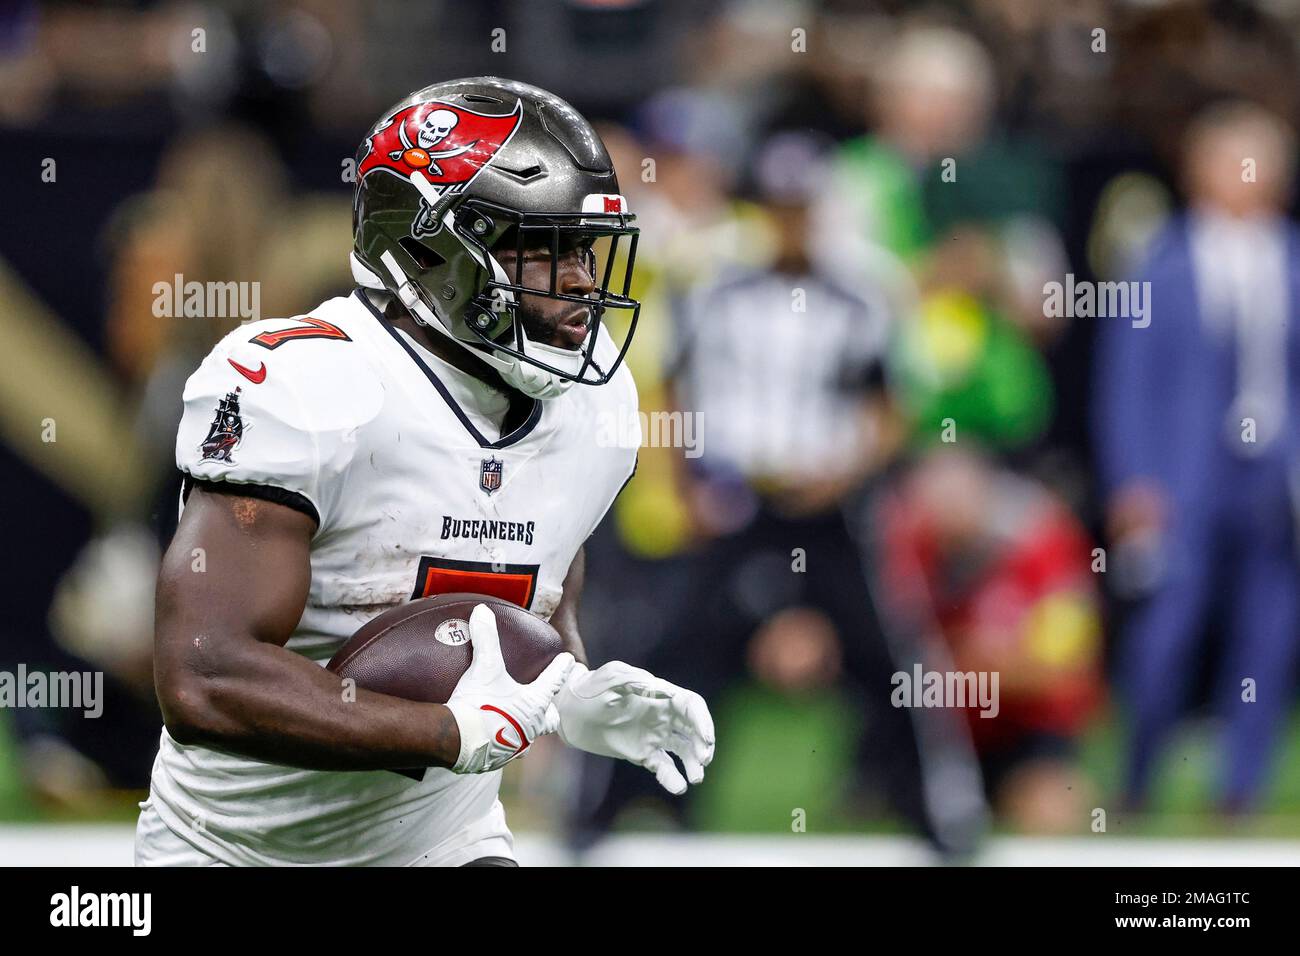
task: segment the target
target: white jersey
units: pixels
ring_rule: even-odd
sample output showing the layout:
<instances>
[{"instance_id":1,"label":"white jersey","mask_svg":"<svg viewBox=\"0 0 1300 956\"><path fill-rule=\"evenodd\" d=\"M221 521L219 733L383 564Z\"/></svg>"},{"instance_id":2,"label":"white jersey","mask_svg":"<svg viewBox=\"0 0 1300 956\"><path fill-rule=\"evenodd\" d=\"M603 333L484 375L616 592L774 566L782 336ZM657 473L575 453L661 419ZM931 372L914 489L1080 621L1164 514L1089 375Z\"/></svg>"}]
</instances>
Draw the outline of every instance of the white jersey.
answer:
<instances>
[{"instance_id":1,"label":"white jersey","mask_svg":"<svg viewBox=\"0 0 1300 956\"><path fill-rule=\"evenodd\" d=\"M558 604L569 565L634 470L639 433L610 423L635 421L637 396L626 366L604 387L574 386L560 398L535 404L526 422L505 436L486 433L483 411L461 407L467 382L448 383L451 367L432 363L358 292L328 301L307 316L246 324L221 341L187 382L176 450L178 467L193 479L249 485L250 493L275 497L316 517L308 604L287 648L323 665L354 632L380 612L415 598L452 591L498 594L548 619ZM501 772L463 776L432 767L419 782L391 772L316 772L282 766L174 741L164 729L152 776L151 802L170 830L207 854L230 864L460 864L481 856L512 856L512 843L497 796ZM603 365L617 354L611 338L601 334L595 360Z\"/></svg>"}]
</instances>

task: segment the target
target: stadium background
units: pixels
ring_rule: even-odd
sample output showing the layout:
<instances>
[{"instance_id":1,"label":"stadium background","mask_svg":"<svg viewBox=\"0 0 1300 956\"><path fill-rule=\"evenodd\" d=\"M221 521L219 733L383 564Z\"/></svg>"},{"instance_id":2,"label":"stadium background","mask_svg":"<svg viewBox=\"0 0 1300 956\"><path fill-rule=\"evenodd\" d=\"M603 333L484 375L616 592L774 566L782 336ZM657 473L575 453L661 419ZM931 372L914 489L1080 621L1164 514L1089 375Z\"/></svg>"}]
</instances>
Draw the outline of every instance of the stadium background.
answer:
<instances>
[{"instance_id":1,"label":"stadium background","mask_svg":"<svg viewBox=\"0 0 1300 956\"><path fill-rule=\"evenodd\" d=\"M0 245L0 322L6 352L0 386L0 474L5 492L0 668L105 669L110 685L102 719L42 711L0 711L0 862L121 862L159 728L148 679L152 573L176 514L171 454L180 386L199 358L239 317L156 317L155 282L258 282L261 316L294 315L349 287L349 161L372 119L406 92L442 78L492 73L550 88L599 122L643 231L638 286L646 307L632 356L645 410L674 409L682 333L679 304L736 265L762 271L780 246L782 215L799 206L814 238L888 318L869 390L876 427L850 481L815 481L801 512L848 514L875 594L895 594L894 538L972 480L1047 499L1084 555L1109 542L1093 440L1098 319L1050 319L1041 308L1045 280L1117 278L1179 205L1179 147L1193 117L1218 98L1250 99L1295 122L1300 3L997 0L950 3L862 2L326 2L10 3L0 15L0 163L6 184ZM619 860L914 862L936 859L915 809L884 776L914 772L871 750L873 729L841 675L856 635L795 600L795 608L762 607L711 698L722 744L715 767L690 803L672 809L635 785L612 804L601 771L551 747L510 770L506 802L527 858L558 861L571 846ZM1128 715L1116 681L1119 638L1135 602L1111 569L1072 586L1064 617L1027 611L1005 625L1026 638L1003 664L1013 670L1033 654L1032 618L1051 643L1070 630L1069 675L1085 701L1057 732L1047 771L965 813L967 830L948 842L986 862L1296 860L1300 836L1300 724L1290 706L1262 787L1248 806L1225 806L1219 789L1221 720L1210 701L1225 636L1210 615L1192 696L1140 802L1125 790ZM710 554L716 503L680 448L644 448L639 473L591 545L585 629L595 656L642 661L666 645L662 608L683 607L700 554ZM815 152L820 190L754 169L774 140ZM972 747L960 720L930 726L931 775L970 767ZM949 415L976 456L954 462L931 446ZM679 677L690 685L692 647L710 641L703 629L674 634ZM956 157L956 182L943 178L943 159ZM1107 810L1106 833L1094 832L1095 808ZM710 420L700 419L707 461Z\"/></svg>"}]
</instances>

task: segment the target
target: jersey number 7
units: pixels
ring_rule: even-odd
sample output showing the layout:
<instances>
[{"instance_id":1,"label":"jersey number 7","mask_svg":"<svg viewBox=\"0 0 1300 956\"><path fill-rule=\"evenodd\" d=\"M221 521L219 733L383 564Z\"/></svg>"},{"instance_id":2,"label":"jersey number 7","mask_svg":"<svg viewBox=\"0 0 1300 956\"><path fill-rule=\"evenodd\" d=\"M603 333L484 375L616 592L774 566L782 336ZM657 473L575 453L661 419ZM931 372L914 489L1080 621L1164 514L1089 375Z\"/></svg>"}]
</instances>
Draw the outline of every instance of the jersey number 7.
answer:
<instances>
[{"instance_id":1,"label":"jersey number 7","mask_svg":"<svg viewBox=\"0 0 1300 956\"><path fill-rule=\"evenodd\" d=\"M273 332L265 332L257 335L248 341L268 349L275 349L286 342L307 339L332 339L344 341L351 341L348 335L338 327L328 322L308 316L297 319L301 324Z\"/></svg>"},{"instance_id":2,"label":"jersey number 7","mask_svg":"<svg viewBox=\"0 0 1300 956\"><path fill-rule=\"evenodd\" d=\"M470 593L494 596L528 609L535 593L539 565L494 564L485 562L458 561L427 556L421 556L412 600L450 593Z\"/></svg>"}]
</instances>

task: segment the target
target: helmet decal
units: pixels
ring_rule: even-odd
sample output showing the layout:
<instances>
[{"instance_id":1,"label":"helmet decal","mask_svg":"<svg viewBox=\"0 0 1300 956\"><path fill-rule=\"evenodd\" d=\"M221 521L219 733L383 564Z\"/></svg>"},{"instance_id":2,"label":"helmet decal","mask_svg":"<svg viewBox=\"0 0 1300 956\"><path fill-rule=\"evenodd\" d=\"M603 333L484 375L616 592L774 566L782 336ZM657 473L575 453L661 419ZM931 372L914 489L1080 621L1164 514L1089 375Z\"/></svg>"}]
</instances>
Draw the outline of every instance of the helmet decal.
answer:
<instances>
[{"instance_id":1,"label":"helmet decal","mask_svg":"<svg viewBox=\"0 0 1300 956\"><path fill-rule=\"evenodd\" d=\"M517 100L511 113L502 115L483 114L455 105L436 101L419 104L400 110L367 139L358 169L358 181L376 171L385 171L407 180L418 174L440 196L464 190L491 162L499 150L505 146L518 128L523 116L521 101ZM426 197L411 230L414 236L435 232L440 225L433 220L432 209ZM429 190L420 189L427 198Z\"/></svg>"},{"instance_id":2,"label":"helmet decal","mask_svg":"<svg viewBox=\"0 0 1300 956\"><path fill-rule=\"evenodd\" d=\"M384 113L364 137L358 152L353 203L353 273L362 287L385 290L415 322L447 337L493 368L507 385L537 399L558 397L572 384L600 385L610 381L621 365L637 325L641 304L631 293L639 229L618 184L612 160L592 125L562 99L529 84L492 77L472 77L436 83L414 92ZM576 254L588 278L580 285L560 281L560 264ZM553 328L559 314L585 317L585 336L571 320L566 331Z\"/></svg>"}]
</instances>

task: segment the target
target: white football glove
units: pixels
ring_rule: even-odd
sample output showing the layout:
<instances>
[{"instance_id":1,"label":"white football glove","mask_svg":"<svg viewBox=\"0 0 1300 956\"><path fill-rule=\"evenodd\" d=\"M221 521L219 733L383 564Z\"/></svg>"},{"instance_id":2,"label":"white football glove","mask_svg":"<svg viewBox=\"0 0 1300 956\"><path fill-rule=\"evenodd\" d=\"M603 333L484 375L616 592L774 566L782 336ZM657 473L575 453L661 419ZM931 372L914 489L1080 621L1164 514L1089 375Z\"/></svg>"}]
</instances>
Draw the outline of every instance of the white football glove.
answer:
<instances>
[{"instance_id":1,"label":"white football glove","mask_svg":"<svg viewBox=\"0 0 1300 956\"><path fill-rule=\"evenodd\" d=\"M455 773L484 773L499 769L526 750L537 736L554 732L560 724L554 701L574 664L574 657L566 652L559 654L531 684L520 685L506 671L501 652L495 616L486 605L480 604L471 613L469 625L473 656L470 666L460 680L447 704L457 723L460 735L460 753L452 769Z\"/></svg>"},{"instance_id":2,"label":"white football glove","mask_svg":"<svg viewBox=\"0 0 1300 956\"><path fill-rule=\"evenodd\" d=\"M624 759L652 771L660 785L673 794L685 793L688 780L693 785L702 782L704 769L713 759L715 740L714 724L702 696L659 678L642 669L615 660L593 671L576 663L555 702L559 715L559 734L566 744L591 753ZM681 760L686 773L685 780L669 753L675 753Z\"/></svg>"}]
</instances>

